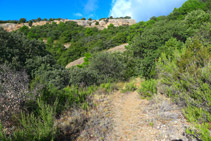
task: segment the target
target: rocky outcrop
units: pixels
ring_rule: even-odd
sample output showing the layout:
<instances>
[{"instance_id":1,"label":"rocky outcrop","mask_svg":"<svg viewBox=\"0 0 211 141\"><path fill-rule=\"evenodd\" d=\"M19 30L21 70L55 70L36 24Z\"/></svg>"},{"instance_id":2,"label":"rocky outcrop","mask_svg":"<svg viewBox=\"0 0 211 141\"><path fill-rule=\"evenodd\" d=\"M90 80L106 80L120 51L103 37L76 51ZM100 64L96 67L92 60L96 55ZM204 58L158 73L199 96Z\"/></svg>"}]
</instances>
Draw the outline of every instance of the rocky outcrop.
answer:
<instances>
[{"instance_id":1,"label":"rocky outcrop","mask_svg":"<svg viewBox=\"0 0 211 141\"><path fill-rule=\"evenodd\" d=\"M97 27L98 29L102 29L106 28L111 24L112 24L117 27L120 26L129 25L129 26L134 24L137 22L133 19L105 19L98 21L100 20L90 20L92 21L86 20L70 20L66 19L64 20L57 20L53 21L53 22L46 21L42 21L33 23L33 26L41 26L47 24L47 23L52 24L54 22L57 24L61 23L62 22L76 22L78 25L86 27ZM5 30L9 32L17 30L22 27L25 26L30 27L28 24L28 23L15 24L11 23L8 23L4 24L0 24L0 28L1 27Z\"/></svg>"}]
</instances>

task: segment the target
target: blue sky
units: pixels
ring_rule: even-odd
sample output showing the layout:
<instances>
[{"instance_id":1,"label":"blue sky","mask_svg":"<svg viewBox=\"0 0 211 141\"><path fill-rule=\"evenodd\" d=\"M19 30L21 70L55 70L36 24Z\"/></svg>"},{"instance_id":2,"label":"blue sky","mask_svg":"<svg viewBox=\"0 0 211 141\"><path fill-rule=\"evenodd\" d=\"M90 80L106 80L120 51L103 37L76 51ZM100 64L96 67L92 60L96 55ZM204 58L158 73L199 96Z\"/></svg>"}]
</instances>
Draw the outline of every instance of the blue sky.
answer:
<instances>
[{"instance_id":1,"label":"blue sky","mask_svg":"<svg viewBox=\"0 0 211 141\"><path fill-rule=\"evenodd\" d=\"M39 17L44 18L57 18L80 19L83 17L95 19L111 16L117 17L126 16L130 16L137 21L147 21L150 17L155 16L168 15L175 7L179 7L187 0L0 0L0 20L17 20L23 17L28 20L35 19Z\"/></svg>"}]
</instances>

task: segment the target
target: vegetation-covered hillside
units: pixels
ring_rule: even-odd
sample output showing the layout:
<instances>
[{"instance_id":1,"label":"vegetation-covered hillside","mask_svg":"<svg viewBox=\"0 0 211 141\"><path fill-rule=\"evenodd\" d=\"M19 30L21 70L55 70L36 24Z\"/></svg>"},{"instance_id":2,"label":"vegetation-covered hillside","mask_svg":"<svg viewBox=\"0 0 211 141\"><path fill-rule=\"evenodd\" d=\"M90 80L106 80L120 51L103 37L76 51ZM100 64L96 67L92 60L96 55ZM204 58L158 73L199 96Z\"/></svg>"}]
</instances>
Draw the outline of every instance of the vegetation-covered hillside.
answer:
<instances>
[{"instance_id":1,"label":"vegetation-covered hillside","mask_svg":"<svg viewBox=\"0 0 211 141\"><path fill-rule=\"evenodd\" d=\"M210 124L211 120L211 29L211 0L187 0L180 8L176 9L167 16L153 17L148 22L140 22L131 26L115 27L111 24L108 29L100 30L96 28L85 28L73 22L48 24L31 28L23 27L17 31L9 33L0 28L0 108L2 112L0 114L0 140L58 140L66 136L72 139L76 138L78 133L90 119L83 119L79 124L79 119L76 119L68 133L57 127L55 121L68 111L72 110L81 109L88 111L93 105L90 96L101 88L108 92L115 89L112 84L116 82L129 80L132 77L139 77L145 79L139 90L142 97L149 98L159 93L163 94L170 98L183 109L183 113L187 120L193 124L193 128L188 128L186 132L194 138L207 141L211 140L210 132L211 128ZM101 51L128 42L127 52L121 53L106 53ZM85 55L85 62L81 65L65 69L65 65ZM69 48L64 47L64 43L71 43ZM48 43L44 43L45 39Z\"/></svg>"}]
</instances>

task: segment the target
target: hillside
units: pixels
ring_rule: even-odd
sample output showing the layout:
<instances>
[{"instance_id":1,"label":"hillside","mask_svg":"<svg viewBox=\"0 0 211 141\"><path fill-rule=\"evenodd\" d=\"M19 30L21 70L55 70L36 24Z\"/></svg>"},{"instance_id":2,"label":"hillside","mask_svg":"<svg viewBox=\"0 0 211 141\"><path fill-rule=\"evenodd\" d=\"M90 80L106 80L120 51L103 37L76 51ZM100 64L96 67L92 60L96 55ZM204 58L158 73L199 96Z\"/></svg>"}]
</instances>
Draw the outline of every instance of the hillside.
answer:
<instances>
[{"instance_id":1,"label":"hillside","mask_svg":"<svg viewBox=\"0 0 211 141\"><path fill-rule=\"evenodd\" d=\"M211 135L211 11L211 0L187 0L180 8L176 8L167 16L153 17L146 22L142 21L137 24L116 26L112 24L101 30L96 27L85 27L71 21L34 26L30 27L24 26L13 32L6 31L0 27L0 140L7 141L26 141L40 141L99 140L113 141L118 140L193 140L211 141ZM66 69L68 63L71 67Z\"/></svg>"},{"instance_id":2,"label":"hillside","mask_svg":"<svg viewBox=\"0 0 211 141\"><path fill-rule=\"evenodd\" d=\"M83 26L87 28L96 27L101 30L105 29L103 28L108 28L109 25L112 24L117 27L120 26L128 25L129 26L137 23L136 22L134 19L112 19L92 20L72 20L66 19L64 20L60 20L48 21L44 21L34 22L33 21L32 26L42 26L46 24L50 24L54 23L59 24L62 22L64 23L69 22L73 22L77 23L77 25ZM31 26L29 26L29 23L21 23L17 24L13 23L2 23L4 24L0 24L0 28L1 27L5 30L9 32L18 30L24 26L31 28Z\"/></svg>"},{"instance_id":3,"label":"hillside","mask_svg":"<svg viewBox=\"0 0 211 141\"><path fill-rule=\"evenodd\" d=\"M112 52L110 53L117 52L122 52L126 51L125 47L126 45L127 47L128 43L123 44L112 48L111 48L105 52ZM73 66L80 65L84 63L84 57L82 57L68 64L65 68L69 68Z\"/></svg>"}]
</instances>

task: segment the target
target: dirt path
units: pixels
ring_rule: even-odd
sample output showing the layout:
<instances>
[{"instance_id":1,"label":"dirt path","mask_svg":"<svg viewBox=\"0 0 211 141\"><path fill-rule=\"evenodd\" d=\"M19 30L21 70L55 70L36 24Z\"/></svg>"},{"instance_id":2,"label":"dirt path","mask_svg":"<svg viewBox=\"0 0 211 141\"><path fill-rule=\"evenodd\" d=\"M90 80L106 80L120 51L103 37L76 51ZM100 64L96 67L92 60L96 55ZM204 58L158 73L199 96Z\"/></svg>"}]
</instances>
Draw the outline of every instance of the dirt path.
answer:
<instances>
[{"instance_id":1,"label":"dirt path","mask_svg":"<svg viewBox=\"0 0 211 141\"><path fill-rule=\"evenodd\" d=\"M164 140L171 141L171 140L178 141L182 140L183 141L193 140L187 138L185 132L186 127L190 125L185 121L180 109L175 105L171 103L170 99L166 98L165 96L159 95L155 96L152 100L141 99L139 94L137 92L121 93L119 91L110 96L112 100L113 122L113 129L111 137L111 140L118 141L160 141Z\"/></svg>"},{"instance_id":2,"label":"dirt path","mask_svg":"<svg viewBox=\"0 0 211 141\"><path fill-rule=\"evenodd\" d=\"M120 91L116 91L111 94L102 95L98 95L97 101L97 109L93 110L90 114L91 116L86 128L83 131L78 141L93 141L97 140L101 141L193 141L185 133L186 127L190 126L189 125L183 116L180 108L174 104L169 99L162 95L157 95L151 100L141 99L139 94L135 91L136 92L121 93Z\"/></svg>"},{"instance_id":3,"label":"dirt path","mask_svg":"<svg viewBox=\"0 0 211 141\"><path fill-rule=\"evenodd\" d=\"M155 136L154 135L158 132L148 125L142 122L147 118L145 113L144 115L144 110L145 106L149 103L147 100L141 100L140 97L137 92L134 92L126 94L122 94L118 91L113 97L113 102L112 100L113 105L114 115L114 127L113 134L114 132L112 139L115 140L119 140L123 141L128 140L137 140L150 141L155 140Z\"/></svg>"}]
</instances>

